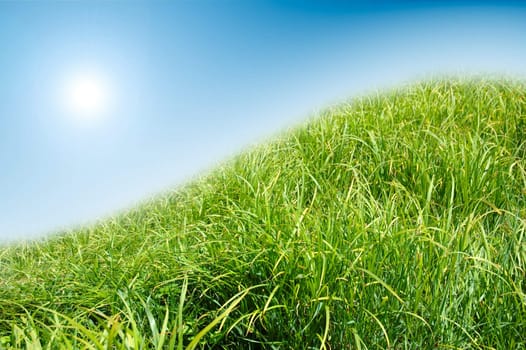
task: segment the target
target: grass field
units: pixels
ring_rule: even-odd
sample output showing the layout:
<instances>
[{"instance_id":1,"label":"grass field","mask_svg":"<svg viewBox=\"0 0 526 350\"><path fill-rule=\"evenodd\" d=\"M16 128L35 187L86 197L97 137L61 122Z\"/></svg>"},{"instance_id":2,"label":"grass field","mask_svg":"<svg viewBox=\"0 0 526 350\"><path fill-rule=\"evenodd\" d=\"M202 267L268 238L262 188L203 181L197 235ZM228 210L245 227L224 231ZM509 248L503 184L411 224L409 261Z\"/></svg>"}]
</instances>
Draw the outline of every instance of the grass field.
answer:
<instances>
[{"instance_id":1,"label":"grass field","mask_svg":"<svg viewBox=\"0 0 526 350\"><path fill-rule=\"evenodd\" d=\"M0 349L185 349L208 348L252 349L526 349L526 86L518 81L451 80L423 83L381 95L362 98L325 110L320 116L230 160L203 177L124 214L79 231L55 236L46 241L7 246L0 249Z\"/></svg>"}]
</instances>

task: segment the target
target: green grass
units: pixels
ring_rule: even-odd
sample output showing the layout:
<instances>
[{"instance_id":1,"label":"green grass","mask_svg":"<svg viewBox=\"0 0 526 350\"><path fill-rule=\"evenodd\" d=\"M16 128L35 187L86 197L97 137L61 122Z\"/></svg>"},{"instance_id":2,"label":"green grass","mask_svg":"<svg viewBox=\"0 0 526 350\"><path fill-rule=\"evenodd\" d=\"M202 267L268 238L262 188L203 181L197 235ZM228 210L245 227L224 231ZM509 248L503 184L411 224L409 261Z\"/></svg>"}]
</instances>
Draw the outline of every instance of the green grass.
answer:
<instances>
[{"instance_id":1,"label":"green grass","mask_svg":"<svg viewBox=\"0 0 526 350\"><path fill-rule=\"evenodd\" d=\"M41 241L0 248L0 349L129 349L264 348L273 349L514 349L526 347L526 87L520 82L473 80L423 83L375 97L368 97L330 108L308 123L232 159L205 176L125 214L84 229Z\"/></svg>"}]
</instances>

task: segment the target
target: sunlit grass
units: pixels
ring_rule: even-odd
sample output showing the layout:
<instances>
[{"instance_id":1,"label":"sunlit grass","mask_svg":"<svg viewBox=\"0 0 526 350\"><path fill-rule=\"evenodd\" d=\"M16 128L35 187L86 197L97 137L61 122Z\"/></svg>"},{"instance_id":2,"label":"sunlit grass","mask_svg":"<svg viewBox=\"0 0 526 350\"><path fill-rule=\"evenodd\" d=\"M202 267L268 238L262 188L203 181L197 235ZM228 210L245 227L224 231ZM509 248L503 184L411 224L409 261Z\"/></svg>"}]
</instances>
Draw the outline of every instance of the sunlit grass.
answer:
<instances>
[{"instance_id":1,"label":"sunlit grass","mask_svg":"<svg viewBox=\"0 0 526 350\"><path fill-rule=\"evenodd\" d=\"M513 349L526 347L526 88L521 83L473 80L421 84L377 97L364 98L326 110L320 117L234 159L200 179L128 213L90 228L37 243L21 244L0 249L0 348L55 349L194 349L198 348L353 349Z\"/></svg>"}]
</instances>

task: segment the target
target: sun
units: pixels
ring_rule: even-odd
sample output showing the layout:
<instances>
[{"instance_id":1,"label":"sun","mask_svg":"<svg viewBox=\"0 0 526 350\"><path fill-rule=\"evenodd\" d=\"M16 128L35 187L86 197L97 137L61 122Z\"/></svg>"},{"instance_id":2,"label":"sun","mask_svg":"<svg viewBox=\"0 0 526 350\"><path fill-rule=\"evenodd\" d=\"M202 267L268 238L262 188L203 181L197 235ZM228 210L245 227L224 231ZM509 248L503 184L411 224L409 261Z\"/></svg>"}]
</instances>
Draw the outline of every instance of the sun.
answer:
<instances>
[{"instance_id":1,"label":"sun","mask_svg":"<svg viewBox=\"0 0 526 350\"><path fill-rule=\"evenodd\" d=\"M69 116L78 120L89 121L99 120L106 116L109 108L110 92L108 81L102 75L91 72L86 72L73 75L65 82L63 97L63 102L66 108L66 111Z\"/></svg>"}]
</instances>

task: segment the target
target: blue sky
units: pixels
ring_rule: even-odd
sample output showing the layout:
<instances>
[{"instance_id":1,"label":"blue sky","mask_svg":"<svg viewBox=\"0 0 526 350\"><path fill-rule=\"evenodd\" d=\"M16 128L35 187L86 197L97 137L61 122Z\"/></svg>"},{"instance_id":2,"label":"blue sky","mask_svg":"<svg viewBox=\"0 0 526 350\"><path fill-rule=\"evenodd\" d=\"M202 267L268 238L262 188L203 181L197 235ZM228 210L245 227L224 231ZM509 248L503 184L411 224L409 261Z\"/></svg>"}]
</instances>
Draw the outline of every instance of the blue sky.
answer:
<instances>
[{"instance_id":1,"label":"blue sky","mask_svg":"<svg viewBox=\"0 0 526 350\"><path fill-rule=\"evenodd\" d=\"M151 195L178 185L247 147L307 118L323 107L355 96L442 74L501 74L522 79L526 76L526 6L518 2L487 1L473 2L361 1L224 1L77 2L0 2L0 240L34 238L61 228L93 221L129 207ZM79 121L62 108L64 98L60 93L64 81L79 72L95 72L107 81L111 95L111 107L97 123Z\"/></svg>"}]
</instances>

